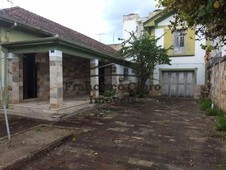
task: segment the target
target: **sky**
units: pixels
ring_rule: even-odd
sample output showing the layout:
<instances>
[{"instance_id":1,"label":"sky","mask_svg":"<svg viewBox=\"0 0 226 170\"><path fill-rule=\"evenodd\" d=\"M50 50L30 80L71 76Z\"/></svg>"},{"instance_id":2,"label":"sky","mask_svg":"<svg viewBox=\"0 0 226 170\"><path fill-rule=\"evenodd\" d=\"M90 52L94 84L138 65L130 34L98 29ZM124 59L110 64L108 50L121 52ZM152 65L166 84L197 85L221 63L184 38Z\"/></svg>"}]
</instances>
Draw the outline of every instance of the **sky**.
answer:
<instances>
[{"instance_id":1,"label":"sky","mask_svg":"<svg viewBox=\"0 0 226 170\"><path fill-rule=\"evenodd\" d=\"M156 9L156 4L155 0L63 0L65 1L57 0L0 0L0 8L15 6L19 6L25 9L35 13L65 26L84 34L101 42L107 44L111 44L118 43L118 38L122 38L122 29L123 15L127 15L131 13L138 13L141 17L148 16L148 14ZM7 1L13 1L13 4L12 4Z\"/></svg>"}]
</instances>

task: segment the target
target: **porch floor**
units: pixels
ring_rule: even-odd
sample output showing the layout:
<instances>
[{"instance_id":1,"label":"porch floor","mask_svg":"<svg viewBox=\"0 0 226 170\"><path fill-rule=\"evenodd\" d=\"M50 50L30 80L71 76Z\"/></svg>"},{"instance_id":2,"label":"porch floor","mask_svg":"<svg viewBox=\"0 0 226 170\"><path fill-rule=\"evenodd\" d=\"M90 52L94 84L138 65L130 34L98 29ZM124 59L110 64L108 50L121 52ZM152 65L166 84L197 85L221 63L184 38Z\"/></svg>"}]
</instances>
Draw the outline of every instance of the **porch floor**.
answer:
<instances>
[{"instance_id":1,"label":"porch floor","mask_svg":"<svg viewBox=\"0 0 226 170\"><path fill-rule=\"evenodd\" d=\"M75 97L68 97L64 98L63 107L62 107L58 109L50 109L49 106L49 100L33 99L31 100L29 99L17 104L9 104L8 109L8 114L11 115L21 116L39 119L41 119L53 121L57 121L76 114L93 108L94 104L90 104L89 96L77 96Z\"/></svg>"}]
</instances>

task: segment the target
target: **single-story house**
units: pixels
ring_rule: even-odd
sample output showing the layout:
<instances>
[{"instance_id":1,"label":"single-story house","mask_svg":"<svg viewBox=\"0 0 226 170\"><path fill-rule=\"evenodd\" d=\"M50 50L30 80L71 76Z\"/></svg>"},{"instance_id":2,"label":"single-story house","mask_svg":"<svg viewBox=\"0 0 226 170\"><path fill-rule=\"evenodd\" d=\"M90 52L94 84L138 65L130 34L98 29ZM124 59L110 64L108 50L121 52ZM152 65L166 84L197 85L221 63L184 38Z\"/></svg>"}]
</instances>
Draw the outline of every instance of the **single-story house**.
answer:
<instances>
[{"instance_id":1,"label":"single-story house","mask_svg":"<svg viewBox=\"0 0 226 170\"><path fill-rule=\"evenodd\" d=\"M67 112L68 113L74 112L73 108L78 107L79 99L81 102L82 96L86 95L88 100L90 94L97 98L99 94L98 88L92 89L96 85L103 84L106 82L114 84L114 77L98 77L99 71L104 72L103 69L99 70L100 64L105 65L108 63L116 63L122 65L130 66L129 62L121 59L116 56L116 50L80 33L19 7L13 7L0 10L0 56L1 60L0 69L1 84L2 90L7 89L9 112L17 114L21 111L28 115L32 112L42 115L41 117L45 117L45 114L50 113L53 115ZM105 72L114 72L110 66L106 67ZM66 103L67 99L74 102ZM67 106L66 110L62 110Z\"/></svg>"}]
</instances>

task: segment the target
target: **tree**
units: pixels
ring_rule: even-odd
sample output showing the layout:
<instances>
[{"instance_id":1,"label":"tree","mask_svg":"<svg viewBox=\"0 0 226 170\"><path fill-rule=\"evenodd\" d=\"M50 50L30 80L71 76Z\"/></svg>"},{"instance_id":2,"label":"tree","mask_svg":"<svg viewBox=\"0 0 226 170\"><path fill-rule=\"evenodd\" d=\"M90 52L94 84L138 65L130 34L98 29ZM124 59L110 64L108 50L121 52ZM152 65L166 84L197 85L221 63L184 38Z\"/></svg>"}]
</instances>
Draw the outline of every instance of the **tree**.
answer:
<instances>
[{"instance_id":1,"label":"tree","mask_svg":"<svg viewBox=\"0 0 226 170\"><path fill-rule=\"evenodd\" d=\"M175 22L172 22L172 28L176 28L178 26L182 26L185 21L187 26L190 27L196 26L196 35L200 35L198 36L204 38L211 40L213 40L218 39L222 44L226 44L226 1L224 0L157 0L160 7L161 6L165 7L169 10L172 11L177 14L175 18Z\"/></svg>"},{"instance_id":2,"label":"tree","mask_svg":"<svg viewBox=\"0 0 226 170\"><path fill-rule=\"evenodd\" d=\"M161 37L160 38L156 38L151 36L146 32L144 32L143 35L138 38L136 37L134 33L130 33L130 37L128 40L124 40L122 43L122 47L119 51L120 56L124 58L128 58L131 62L135 63L136 77L137 75L138 80L137 89L137 93L139 93L140 97L143 97L145 88L145 84L148 78L150 78L151 74L153 73L154 67L158 64L170 64L170 60L166 52L170 49L165 49L161 46L157 46L157 42Z\"/></svg>"}]
</instances>

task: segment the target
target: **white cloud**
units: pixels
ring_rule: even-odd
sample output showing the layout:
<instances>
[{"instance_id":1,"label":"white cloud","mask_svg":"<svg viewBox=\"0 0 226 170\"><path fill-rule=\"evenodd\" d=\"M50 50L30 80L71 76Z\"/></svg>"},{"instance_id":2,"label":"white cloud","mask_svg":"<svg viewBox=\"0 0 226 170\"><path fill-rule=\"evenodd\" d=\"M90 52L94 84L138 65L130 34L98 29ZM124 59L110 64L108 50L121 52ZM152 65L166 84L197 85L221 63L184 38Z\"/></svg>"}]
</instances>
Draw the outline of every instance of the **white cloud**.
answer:
<instances>
[{"instance_id":1,"label":"white cloud","mask_svg":"<svg viewBox=\"0 0 226 170\"><path fill-rule=\"evenodd\" d=\"M121 37L122 27L122 16L131 13L138 13L142 16L146 16L151 11L155 9L155 0L66 0L62 1L54 0L13 0L15 6L19 6L30 11L54 21L65 26L73 29L84 34L96 39L106 43L113 43L113 39L116 41L118 37ZM10 5L6 0L2 0L2 7L9 7ZM101 37L96 34L102 34Z\"/></svg>"}]
</instances>

